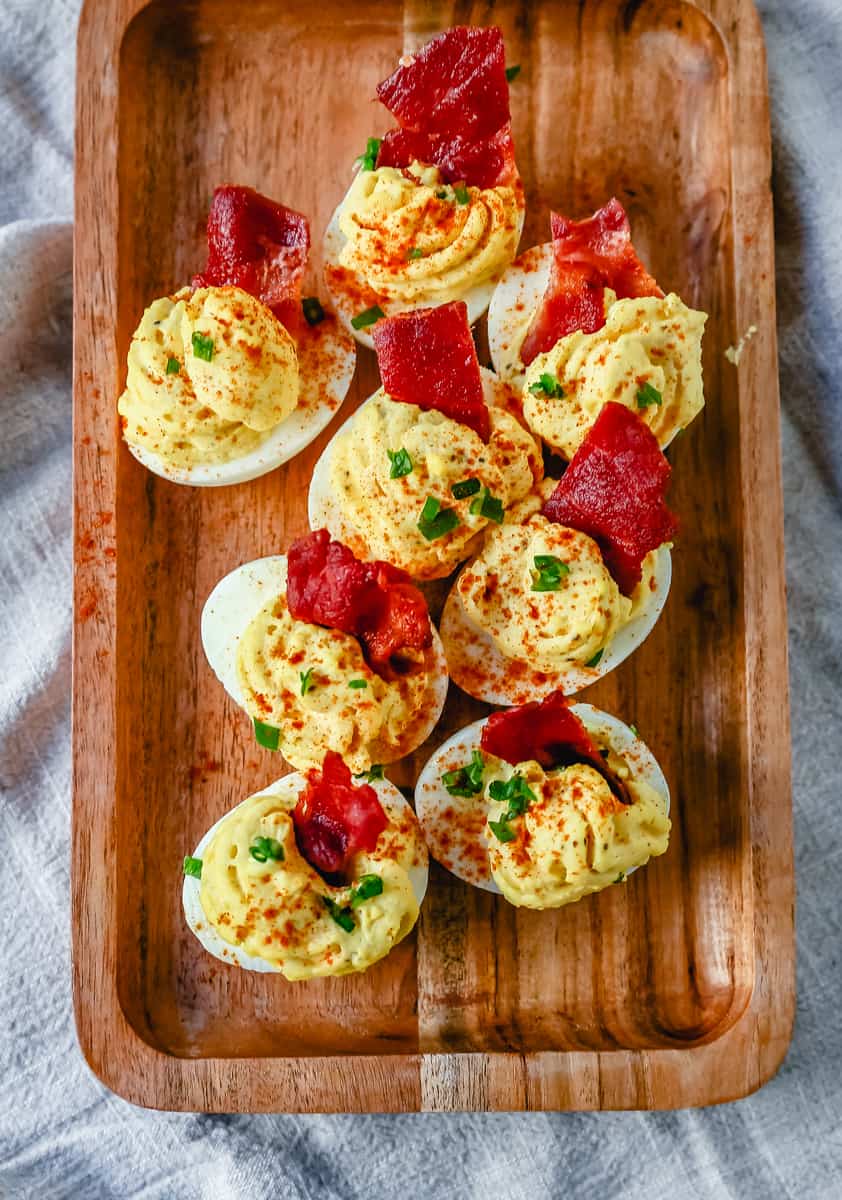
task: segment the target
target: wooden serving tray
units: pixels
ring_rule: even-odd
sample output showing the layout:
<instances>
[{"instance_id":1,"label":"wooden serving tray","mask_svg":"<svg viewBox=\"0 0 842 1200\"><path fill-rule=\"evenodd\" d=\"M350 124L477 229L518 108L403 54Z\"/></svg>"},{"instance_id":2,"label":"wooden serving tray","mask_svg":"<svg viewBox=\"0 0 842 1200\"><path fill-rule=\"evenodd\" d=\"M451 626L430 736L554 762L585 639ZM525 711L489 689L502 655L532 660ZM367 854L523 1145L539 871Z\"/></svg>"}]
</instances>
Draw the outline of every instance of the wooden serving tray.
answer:
<instances>
[{"instance_id":1,"label":"wooden serving tray","mask_svg":"<svg viewBox=\"0 0 842 1200\"><path fill-rule=\"evenodd\" d=\"M140 1105L189 1110L379 1111L678 1107L730 1100L763 1085L785 1056L794 1009L793 908L785 608L768 107L762 34L751 0L572 0L484 3L172 0L87 0L79 31L75 292L74 996L81 1048L97 1076ZM315 243L347 185L353 157L389 120L369 99L400 53L454 22L499 23L520 76L512 88L515 141L529 200L523 247L547 240L549 206L585 215L615 193L629 209L636 245L660 281L709 314L704 363L707 409L674 447L673 503L683 520L669 605L653 634L628 663L588 691L585 698L638 725L672 783L674 831L669 852L620 886L561 911L523 912L434 868L417 933L366 975L298 984L228 968L206 955L185 926L180 903L182 857L220 814L279 774L279 758L261 749L204 661L199 638L200 608L216 580L242 561L281 551L306 528L305 498L312 466L334 427L289 465L248 485L206 491L175 486L142 470L120 442L116 408L130 336L146 303L184 283L204 260L204 222L212 188L221 181L250 184L310 214ZM438 739L484 711L452 687ZM365 350L340 422L377 384L375 357ZM736 368L723 353L753 323L758 329ZM429 746L391 775L409 786Z\"/></svg>"}]
</instances>

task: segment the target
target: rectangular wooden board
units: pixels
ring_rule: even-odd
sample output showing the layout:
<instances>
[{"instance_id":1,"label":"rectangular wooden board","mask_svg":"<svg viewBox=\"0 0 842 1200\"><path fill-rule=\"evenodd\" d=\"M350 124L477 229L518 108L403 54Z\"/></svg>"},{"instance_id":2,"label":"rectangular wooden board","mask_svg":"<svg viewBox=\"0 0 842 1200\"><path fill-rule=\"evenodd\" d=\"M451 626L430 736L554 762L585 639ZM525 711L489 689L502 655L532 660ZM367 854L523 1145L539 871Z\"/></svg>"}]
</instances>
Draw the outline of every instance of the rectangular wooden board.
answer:
<instances>
[{"instance_id":1,"label":"rectangular wooden board","mask_svg":"<svg viewBox=\"0 0 842 1200\"><path fill-rule=\"evenodd\" d=\"M80 1044L94 1071L114 1090L141 1105L188 1110L376 1111L680 1107L741 1097L767 1081L786 1052L794 1009L793 905L785 612L768 104L762 34L751 0L501 0L497 3L379 3L87 0L79 32L75 290L74 992ZM204 260L203 227L211 190L220 182L248 183L309 214L316 245L366 138L387 128L387 115L369 99L400 53L454 22L499 23L520 75L512 90L515 141L529 201L523 247L546 240L549 207L582 216L614 193L627 205L640 254L661 281L710 314L705 343L706 410L674 447L674 505L684 521L667 610L646 645L586 697L638 725L672 783L674 829L669 853L619 887L558 912L521 912L434 869L417 933L366 975L298 984L228 968L207 956L185 927L180 906L180 858L225 810L279 774L277 760L254 744L249 724L223 693L200 651L198 614L214 582L241 561L281 551L305 529L308 474L333 428L288 466L246 486L206 490L177 487L145 472L120 443L116 409L130 336L145 304L183 284ZM475 717L479 709L453 688L437 738ZM377 383L375 358L364 351L342 419ZM758 328L736 367L723 354L752 324ZM411 785L423 750L395 778Z\"/></svg>"}]
</instances>

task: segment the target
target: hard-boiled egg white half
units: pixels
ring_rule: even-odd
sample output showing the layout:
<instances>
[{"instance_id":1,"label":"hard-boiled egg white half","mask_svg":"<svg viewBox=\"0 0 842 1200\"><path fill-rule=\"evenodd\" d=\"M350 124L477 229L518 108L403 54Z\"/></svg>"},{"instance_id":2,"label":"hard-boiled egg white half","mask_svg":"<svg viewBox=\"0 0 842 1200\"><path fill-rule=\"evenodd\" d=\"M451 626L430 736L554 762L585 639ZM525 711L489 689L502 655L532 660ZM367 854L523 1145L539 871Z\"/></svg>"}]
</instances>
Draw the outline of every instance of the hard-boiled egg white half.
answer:
<instances>
[{"instance_id":1,"label":"hard-boiled egg white half","mask_svg":"<svg viewBox=\"0 0 842 1200\"><path fill-rule=\"evenodd\" d=\"M415 788L415 807L431 856L461 881L499 895L501 891L491 876L484 834L488 808L483 795L459 798L448 793L442 781L442 775L470 763L473 752L479 751L482 732L488 718L484 718L460 730L436 750L421 771ZM670 797L667 782L655 757L639 736L618 718L586 703L571 705L571 710L582 722L597 742L606 745L625 760L634 779L648 784L664 797L669 813Z\"/></svg>"},{"instance_id":2,"label":"hard-boiled egg white half","mask_svg":"<svg viewBox=\"0 0 842 1200\"><path fill-rule=\"evenodd\" d=\"M447 650L449 671L452 679L460 688L477 699L494 705L513 706L540 699L557 689L570 696L591 685L617 667L639 647L653 629L666 602L671 582L671 556L669 548L664 546L655 552L654 588L646 591L638 614L619 630L604 649L598 662L590 667L571 664L552 676L519 662L514 670L512 660L505 656L490 635L476 624L466 612L454 583L446 601L440 623L442 638Z\"/></svg>"},{"instance_id":3,"label":"hard-boiled egg white half","mask_svg":"<svg viewBox=\"0 0 842 1200\"><path fill-rule=\"evenodd\" d=\"M357 415L358 409L339 428L323 451L313 469L308 500L308 518L311 529L327 528L333 537L341 541L355 541L361 533L350 525L339 498L331 487L331 469L333 453L339 439L345 434ZM507 407L512 394L493 372L481 367L480 371L482 379L484 400L488 406ZM375 399L381 392L375 392L365 400L361 407Z\"/></svg>"},{"instance_id":4,"label":"hard-boiled egg white half","mask_svg":"<svg viewBox=\"0 0 842 1200\"><path fill-rule=\"evenodd\" d=\"M216 958L252 971L280 974L280 970L265 960L249 954L239 947L225 941L207 919L200 901L201 879L185 874L182 890L182 902L187 924L204 948ZM386 779L373 780L371 784L390 823L399 824L410 806L396 786ZM294 772L277 780L254 795L275 795L294 802L307 785L306 777ZM428 866L424 864L410 866L407 871L414 894L420 907L426 893L428 878ZM191 857L202 859L206 849L220 825L231 813L224 815L203 835ZM250 797L237 806L247 803Z\"/></svg>"},{"instance_id":5,"label":"hard-boiled egg white half","mask_svg":"<svg viewBox=\"0 0 842 1200\"><path fill-rule=\"evenodd\" d=\"M498 282L493 278L469 288L462 293L443 296L437 301L425 297L413 302L394 300L379 294L372 298L372 304L376 302L386 317L455 300L465 301L468 311L468 321L471 326L486 313ZM357 330L351 322L359 315L360 303L356 290L347 291L331 285L330 276L326 276L326 283L330 292L332 304L345 327L358 342L369 349L374 348L370 325ZM339 225L339 218L345 201L344 197L333 214L326 230L323 245L323 261L327 267L341 268L340 257L347 240ZM518 240L522 232L525 218L525 208L521 206L518 212ZM366 285L362 285L367 293L373 290Z\"/></svg>"},{"instance_id":6,"label":"hard-boiled egg white half","mask_svg":"<svg viewBox=\"0 0 842 1200\"><path fill-rule=\"evenodd\" d=\"M287 562L285 554L255 560L237 567L218 582L205 603L201 619L201 638L207 661L230 697L246 711L246 705L238 671L238 656L240 640L250 624L272 598L286 594L287 576ZM412 744L401 748L401 755L409 754L430 735L443 709L449 684L446 660L438 632L431 621L434 668L431 674L432 698L423 723L413 729Z\"/></svg>"},{"instance_id":7,"label":"hard-boiled egg white half","mask_svg":"<svg viewBox=\"0 0 842 1200\"><path fill-rule=\"evenodd\" d=\"M258 446L243 455L218 463L206 462L187 467L175 466L149 448L133 443L127 443L129 450L140 463L155 474L172 482L197 487L215 487L245 483L270 472L298 455L324 430L340 407L348 392L356 369L356 349L354 341L330 310L324 309L324 319L313 326L305 325L295 338L299 372L299 395L295 409L270 430Z\"/></svg>"},{"instance_id":8,"label":"hard-boiled egg white half","mask_svg":"<svg viewBox=\"0 0 842 1200\"><path fill-rule=\"evenodd\" d=\"M487 333L491 358L498 375L520 391L524 388L527 369L520 357L520 351L531 321L542 299L549 281L553 252L552 242L531 248L521 255L507 268L493 292L488 311Z\"/></svg>"}]
</instances>

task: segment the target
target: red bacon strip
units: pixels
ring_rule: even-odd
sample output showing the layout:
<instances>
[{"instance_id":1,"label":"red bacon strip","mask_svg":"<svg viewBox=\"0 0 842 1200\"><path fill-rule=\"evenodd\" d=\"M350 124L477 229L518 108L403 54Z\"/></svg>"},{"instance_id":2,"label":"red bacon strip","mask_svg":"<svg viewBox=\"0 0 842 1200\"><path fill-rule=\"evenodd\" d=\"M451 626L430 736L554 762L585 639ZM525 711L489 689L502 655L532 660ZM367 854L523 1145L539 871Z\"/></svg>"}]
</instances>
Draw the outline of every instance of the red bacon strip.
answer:
<instances>
[{"instance_id":1,"label":"red bacon strip","mask_svg":"<svg viewBox=\"0 0 842 1200\"><path fill-rule=\"evenodd\" d=\"M301 280L307 264L310 241L309 223L303 215L275 202L247 187L223 186L215 189L207 223L208 259L205 269L191 280L194 288L213 286L237 286L265 303L287 327L294 328L300 318Z\"/></svg>"},{"instance_id":2,"label":"red bacon strip","mask_svg":"<svg viewBox=\"0 0 842 1200\"><path fill-rule=\"evenodd\" d=\"M299 851L311 866L328 875L339 874L345 870L356 853L373 851L380 835L389 822L374 788L367 784L355 786L349 769L337 752L329 751L325 757L322 769L308 772L306 790L301 793L293 813L293 822Z\"/></svg>"},{"instance_id":3,"label":"red bacon strip","mask_svg":"<svg viewBox=\"0 0 842 1200\"><path fill-rule=\"evenodd\" d=\"M384 562L360 562L345 545L331 539L327 529L312 532L292 543L287 556L287 605L292 616L297 619L340 630L359 638L368 664L380 677L388 679L401 670L401 657L407 650L422 650L431 646L432 636L428 609L423 594L411 583L408 575Z\"/></svg>"},{"instance_id":4,"label":"red bacon strip","mask_svg":"<svg viewBox=\"0 0 842 1200\"><path fill-rule=\"evenodd\" d=\"M585 762L601 774L622 803L632 803L627 786L610 768L582 722L571 710L562 692L556 691L542 700L492 714L483 729L481 737L481 749L511 764L535 760L546 770Z\"/></svg>"},{"instance_id":5,"label":"red bacon strip","mask_svg":"<svg viewBox=\"0 0 842 1200\"><path fill-rule=\"evenodd\" d=\"M604 559L621 592L629 596L642 578L642 563L647 554L673 538L678 530L678 518L666 507L665 498L671 475L671 468L651 431L633 411L615 402L607 402L589 431L542 511L549 520L585 532L598 543Z\"/></svg>"},{"instance_id":6,"label":"red bacon strip","mask_svg":"<svg viewBox=\"0 0 842 1200\"><path fill-rule=\"evenodd\" d=\"M632 244L628 218L620 202L613 198L591 217L577 222L554 213L551 217L553 257L549 282L543 299L532 321L521 350L522 361L528 366L539 353L547 352L563 337L578 330L587 333L595 332L605 324L604 288L614 289L618 299L645 296L664 296L662 291L640 261Z\"/></svg>"},{"instance_id":7,"label":"red bacon strip","mask_svg":"<svg viewBox=\"0 0 842 1200\"><path fill-rule=\"evenodd\" d=\"M400 128L385 135L376 165L406 167L415 159L440 166L446 182L462 182L482 188L513 182L517 176L511 137L508 83L505 72L505 53L501 29L457 26L436 37L377 87L377 96L396 119Z\"/></svg>"},{"instance_id":8,"label":"red bacon strip","mask_svg":"<svg viewBox=\"0 0 842 1200\"><path fill-rule=\"evenodd\" d=\"M468 321L467 306L461 300L430 308L418 309L379 321L371 330L384 389L393 399L418 406L424 410L435 410L470 427L486 442L490 433L490 423L475 345Z\"/></svg>"}]
</instances>

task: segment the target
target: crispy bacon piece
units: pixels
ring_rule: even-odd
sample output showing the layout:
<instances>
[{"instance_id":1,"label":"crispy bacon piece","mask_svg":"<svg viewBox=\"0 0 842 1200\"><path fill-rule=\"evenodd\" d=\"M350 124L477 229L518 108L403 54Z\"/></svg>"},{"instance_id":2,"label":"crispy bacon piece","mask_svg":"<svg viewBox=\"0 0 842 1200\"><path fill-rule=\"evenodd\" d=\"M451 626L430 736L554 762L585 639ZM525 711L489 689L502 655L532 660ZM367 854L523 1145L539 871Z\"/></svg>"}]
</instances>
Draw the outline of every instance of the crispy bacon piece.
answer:
<instances>
[{"instance_id":1,"label":"crispy bacon piece","mask_svg":"<svg viewBox=\"0 0 842 1200\"><path fill-rule=\"evenodd\" d=\"M651 431L631 409L612 401L605 405L574 456L556 488L543 507L543 514L550 520L588 534L598 543L604 559L621 592L629 596L642 578L642 563L647 554L673 538L678 530L678 518L666 507L665 498L671 475L671 468Z\"/></svg>"},{"instance_id":2,"label":"crispy bacon piece","mask_svg":"<svg viewBox=\"0 0 842 1200\"><path fill-rule=\"evenodd\" d=\"M483 729L481 737L481 749L511 764L534 760L547 770L585 762L599 772L622 803L633 803L625 782L611 770L582 722L571 710L562 692L557 690L542 700L492 714Z\"/></svg>"},{"instance_id":3,"label":"crispy bacon piece","mask_svg":"<svg viewBox=\"0 0 842 1200\"><path fill-rule=\"evenodd\" d=\"M306 217L246 187L224 186L215 189L207 223L208 258L206 268L192 279L193 288L230 285L239 287L264 302L287 327L294 328L299 321L301 281L308 260L310 240L309 224Z\"/></svg>"},{"instance_id":4,"label":"crispy bacon piece","mask_svg":"<svg viewBox=\"0 0 842 1200\"><path fill-rule=\"evenodd\" d=\"M347 868L354 855L362 851L372 852L388 820L374 788L367 784L355 785L348 767L336 752L330 751L326 754L321 771L313 770L307 773L307 788L301 793L293 813L293 822L299 851L312 867L328 875L340 874Z\"/></svg>"},{"instance_id":5,"label":"crispy bacon piece","mask_svg":"<svg viewBox=\"0 0 842 1200\"><path fill-rule=\"evenodd\" d=\"M591 217L581 221L573 221L555 213L551 214L553 257L549 282L542 301L532 321L521 350L522 361L528 366L539 353L547 352L563 337L578 330L587 333L595 332L605 324L604 288L614 289L618 299L646 296L664 296L662 291L640 261L632 244L629 222L623 206L613 198Z\"/></svg>"},{"instance_id":6,"label":"crispy bacon piece","mask_svg":"<svg viewBox=\"0 0 842 1200\"><path fill-rule=\"evenodd\" d=\"M376 165L406 167L415 159L440 166L446 182L462 182L482 188L513 182L517 176L511 137L508 83L505 72L505 53L501 29L457 26L434 38L377 87L377 96L397 120L399 127L385 136Z\"/></svg>"},{"instance_id":7,"label":"crispy bacon piece","mask_svg":"<svg viewBox=\"0 0 842 1200\"><path fill-rule=\"evenodd\" d=\"M418 309L379 321L373 328L372 334L384 389L394 399L428 410L433 409L470 427L486 442L489 436L490 423L475 345L468 321L466 304L460 300L435 307Z\"/></svg>"},{"instance_id":8,"label":"crispy bacon piece","mask_svg":"<svg viewBox=\"0 0 842 1200\"><path fill-rule=\"evenodd\" d=\"M403 658L408 651L427 649L432 643L432 634L426 600L405 573L384 562L360 562L345 545L331 539L327 529L312 532L292 543L287 556L287 605L293 618L339 630L358 637L370 667L386 680L404 668Z\"/></svg>"}]
</instances>

